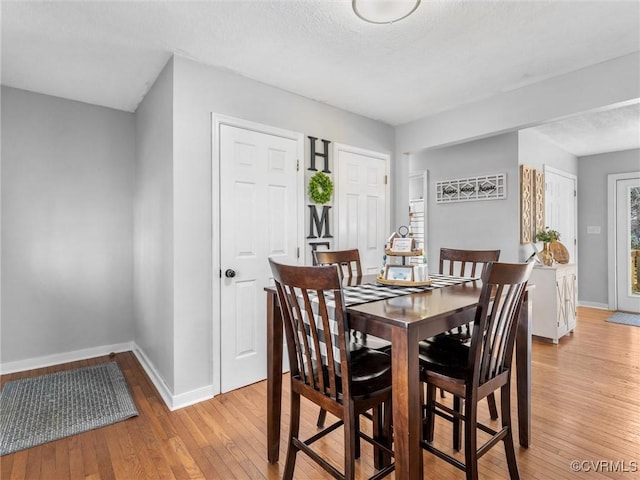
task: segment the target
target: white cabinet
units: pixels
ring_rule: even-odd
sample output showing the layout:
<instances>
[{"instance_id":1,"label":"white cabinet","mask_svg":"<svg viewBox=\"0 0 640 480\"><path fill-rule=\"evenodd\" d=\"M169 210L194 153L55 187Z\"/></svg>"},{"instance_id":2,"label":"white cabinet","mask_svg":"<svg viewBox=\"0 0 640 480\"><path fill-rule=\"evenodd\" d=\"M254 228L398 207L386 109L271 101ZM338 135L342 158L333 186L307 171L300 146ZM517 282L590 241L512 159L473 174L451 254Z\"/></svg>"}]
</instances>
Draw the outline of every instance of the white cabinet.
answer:
<instances>
[{"instance_id":1,"label":"white cabinet","mask_svg":"<svg viewBox=\"0 0 640 480\"><path fill-rule=\"evenodd\" d=\"M535 267L528 282L536 287L532 290L533 308L533 315L532 322L534 335L551 339L554 343L558 343L558 339L575 329L576 323L576 269L575 264L558 264L551 267Z\"/></svg>"}]
</instances>

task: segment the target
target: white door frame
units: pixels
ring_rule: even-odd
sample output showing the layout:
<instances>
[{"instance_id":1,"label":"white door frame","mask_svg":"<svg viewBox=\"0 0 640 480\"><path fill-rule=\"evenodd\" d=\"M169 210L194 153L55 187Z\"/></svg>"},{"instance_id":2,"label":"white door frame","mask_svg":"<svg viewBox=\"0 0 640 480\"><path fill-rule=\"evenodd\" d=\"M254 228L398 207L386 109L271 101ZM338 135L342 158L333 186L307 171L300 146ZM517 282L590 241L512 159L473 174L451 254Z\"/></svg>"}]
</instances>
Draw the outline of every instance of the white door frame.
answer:
<instances>
[{"instance_id":1,"label":"white door frame","mask_svg":"<svg viewBox=\"0 0 640 480\"><path fill-rule=\"evenodd\" d=\"M640 172L628 172L630 173L608 174L608 271L608 306L609 310L617 310L618 306L617 297L617 292L618 288L617 281L617 248L616 244L617 236L617 181L623 180L640 178Z\"/></svg>"},{"instance_id":2,"label":"white door frame","mask_svg":"<svg viewBox=\"0 0 640 480\"><path fill-rule=\"evenodd\" d=\"M411 179L414 178L421 180L422 186L423 201L424 217L424 223L423 227L424 235L424 250L427 254L428 241L427 243L428 229L428 169L413 172L409 174L409 181L411 184ZM409 200L414 200L411 198L411 194L409 194Z\"/></svg>"},{"instance_id":3,"label":"white door frame","mask_svg":"<svg viewBox=\"0 0 640 480\"><path fill-rule=\"evenodd\" d=\"M385 192L385 223L388 231L390 228L390 206L391 202L390 193L391 178L390 171L390 154L369 150L341 143L334 143L333 150L335 182L335 186L334 199L339 198L339 192L340 184L338 163L339 159L339 152L342 151L371 157L385 161L385 173L386 177ZM336 245L339 249L340 238L339 225L340 225L339 210L337 207L334 214L335 216L334 223L336 235Z\"/></svg>"},{"instance_id":4,"label":"white door frame","mask_svg":"<svg viewBox=\"0 0 640 480\"><path fill-rule=\"evenodd\" d=\"M221 393L221 292L222 280L220 275L221 269L220 234L220 210L221 206L220 191L220 126L226 125L294 140L297 142L297 153L300 164L304 165L304 134L225 115L212 113L212 189L212 297L212 354L213 392L214 396ZM305 245L304 224L304 175L299 175L297 189L298 245Z\"/></svg>"}]
</instances>

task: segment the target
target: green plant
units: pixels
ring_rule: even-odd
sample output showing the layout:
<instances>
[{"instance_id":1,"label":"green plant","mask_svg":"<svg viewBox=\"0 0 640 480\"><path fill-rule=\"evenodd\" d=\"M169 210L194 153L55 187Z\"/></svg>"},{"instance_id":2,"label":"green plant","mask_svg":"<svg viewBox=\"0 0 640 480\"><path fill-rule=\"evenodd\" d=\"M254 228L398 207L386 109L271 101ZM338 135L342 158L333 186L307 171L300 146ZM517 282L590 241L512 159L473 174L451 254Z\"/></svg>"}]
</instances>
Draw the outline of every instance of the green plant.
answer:
<instances>
[{"instance_id":1,"label":"green plant","mask_svg":"<svg viewBox=\"0 0 640 480\"><path fill-rule=\"evenodd\" d=\"M549 227L545 227L545 229L537 232L536 237L537 240L546 243L550 243L555 240L559 240L560 234L558 231L550 229Z\"/></svg>"}]
</instances>

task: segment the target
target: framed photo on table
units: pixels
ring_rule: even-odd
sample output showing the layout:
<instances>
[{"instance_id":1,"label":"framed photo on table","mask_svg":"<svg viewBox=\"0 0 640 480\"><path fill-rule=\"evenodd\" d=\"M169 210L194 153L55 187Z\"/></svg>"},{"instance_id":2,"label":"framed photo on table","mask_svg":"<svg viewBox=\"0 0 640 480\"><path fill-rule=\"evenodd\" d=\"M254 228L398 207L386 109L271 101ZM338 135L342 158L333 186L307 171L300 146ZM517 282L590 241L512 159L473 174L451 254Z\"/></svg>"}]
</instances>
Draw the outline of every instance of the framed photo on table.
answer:
<instances>
[{"instance_id":1,"label":"framed photo on table","mask_svg":"<svg viewBox=\"0 0 640 480\"><path fill-rule=\"evenodd\" d=\"M408 281L413 281L413 265L387 265L385 276L385 280Z\"/></svg>"},{"instance_id":2,"label":"framed photo on table","mask_svg":"<svg viewBox=\"0 0 640 480\"><path fill-rule=\"evenodd\" d=\"M404 253L408 253L412 251L414 243L414 238L398 237L393 239L391 250L394 252Z\"/></svg>"}]
</instances>

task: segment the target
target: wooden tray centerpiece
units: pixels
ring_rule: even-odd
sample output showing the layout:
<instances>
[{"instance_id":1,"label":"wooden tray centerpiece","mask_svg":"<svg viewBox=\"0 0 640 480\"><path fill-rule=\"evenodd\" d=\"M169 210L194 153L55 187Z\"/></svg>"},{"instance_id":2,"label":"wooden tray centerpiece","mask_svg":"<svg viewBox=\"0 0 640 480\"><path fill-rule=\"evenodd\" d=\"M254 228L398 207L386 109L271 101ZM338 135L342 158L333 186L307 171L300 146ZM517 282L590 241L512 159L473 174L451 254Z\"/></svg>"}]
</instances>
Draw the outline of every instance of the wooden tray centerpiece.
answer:
<instances>
[{"instance_id":1,"label":"wooden tray centerpiece","mask_svg":"<svg viewBox=\"0 0 640 480\"><path fill-rule=\"evenodd\" d=\"M394 280L389 280L379 275L376 280L376 281L381 284L393 286L428 286L432 284L432 280L431 279L423 281L416 281Z\"/></svg>"},{"instance_id":2,"label":"wooden tray centerpiece","mask_svg":"<svg viewBox=\"0 0 640 480\"><path fill-rule=\"evenodd\" d=\"M414 275L414 266L406 264L406 257L414 257L423 256L423 249L415 249L415 240L405 235L399 236L395 233L388 240L388 245L385 249L385 255L393 257L402 257L402 263L398 265L385 263L384 270L377 276L377 282L385 285L402 286L428 286L433 282L428 277L428 272L423 272L425 278L421 280L415 280ZM427 265L424 265L425 270Z\"/></svg>"}]
</instances>

